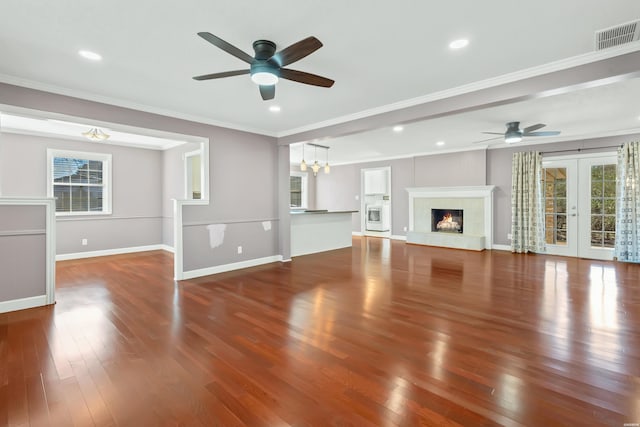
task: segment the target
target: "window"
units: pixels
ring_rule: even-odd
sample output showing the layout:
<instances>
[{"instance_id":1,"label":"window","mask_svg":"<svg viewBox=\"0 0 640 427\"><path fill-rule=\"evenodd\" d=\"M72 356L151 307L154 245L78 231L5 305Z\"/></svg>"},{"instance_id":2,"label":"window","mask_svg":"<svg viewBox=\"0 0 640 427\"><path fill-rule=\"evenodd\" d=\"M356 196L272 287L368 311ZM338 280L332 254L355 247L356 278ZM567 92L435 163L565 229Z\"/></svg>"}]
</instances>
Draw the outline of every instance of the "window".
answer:
<instances>
[{"instance_id":1,"label":"window","mask_svg":"<svg viewBox=\"0 0 640 427\"><path fill-rule=\"evenodd\" d=\"M47 153L48 159L48 196L56 199L56 215L78 215L111 214L111 154L105 154L55 150L49 149Z\"/></svg>"},{"instance_id":2,"label":"window","mask_svg":"<svg viewBox=\"0 0 640 427\"><path fill-rule=\"evenodd\" d=\"M299 172L292 172L290 175L290 208L307 208L307 174Z\"/></svg>"},{"instance_id":3,"label":"window","mask_svg":"<svg viewBox=\"0 0 640 427\"><path fill-rule=\"evenodd\" d=\"M197 200L202 199L202 186L203 178L201 158L201 150L194 151L184 154L185 168L185 198L189 200Z\"/></svg>"}]
</instances>

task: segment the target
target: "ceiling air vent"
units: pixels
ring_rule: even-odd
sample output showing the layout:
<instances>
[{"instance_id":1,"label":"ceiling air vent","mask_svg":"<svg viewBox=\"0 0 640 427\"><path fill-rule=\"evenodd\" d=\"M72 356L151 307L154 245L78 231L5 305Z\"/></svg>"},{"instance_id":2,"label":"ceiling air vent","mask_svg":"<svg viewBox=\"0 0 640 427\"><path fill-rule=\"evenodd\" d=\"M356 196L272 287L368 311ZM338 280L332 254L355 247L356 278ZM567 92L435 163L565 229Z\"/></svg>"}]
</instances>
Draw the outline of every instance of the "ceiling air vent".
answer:
<instances>
[{"instance_id":1,"label":"ceiling air vent","mask_svg":"<svg viewBox=\"0 0 640 427\"><path fill-rule=\"evenodd\" d=\"M627 23L597 31L595 35L595 49L598 50L606 49L639 40L640 36L640 20Z\"/></svg>"}]
</instances>

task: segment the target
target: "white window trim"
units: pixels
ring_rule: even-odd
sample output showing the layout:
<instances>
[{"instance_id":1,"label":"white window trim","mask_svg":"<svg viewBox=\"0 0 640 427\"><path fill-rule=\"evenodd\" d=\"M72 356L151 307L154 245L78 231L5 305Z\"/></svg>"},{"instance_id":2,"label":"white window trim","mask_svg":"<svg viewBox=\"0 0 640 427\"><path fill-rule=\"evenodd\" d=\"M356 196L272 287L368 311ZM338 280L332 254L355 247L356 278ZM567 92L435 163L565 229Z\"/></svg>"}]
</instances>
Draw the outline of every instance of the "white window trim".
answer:
<instances>
[{"instance_id":1,"label":"white window trim","mask_svg":"<svg viewBox=\"0 0 640 427\"><path fill-rule=\"evenodd\" d=\"M47 197L54 197L53 188L54 180L53 159L57 157L75 158L82 159L99 161L103 161L103 210L99 212L56 212L56 216L87 216L112 215L112 155L107 153L99 153L52 149L47 149Z\"/></svg>"},{"instance_id":2,"label":"white window trim","mask_svg":"<svg viewBox=\"0 0 640 427\"><path fill-rule=\"evenodd\" d=\"M296 207L290 206L291 209L308 209L308 172L291 171L290 176L302 177L301 188L302 195L301 200L301 207ZM289 196L290 199L290 193Z\"/></svg>"}]
</instances>

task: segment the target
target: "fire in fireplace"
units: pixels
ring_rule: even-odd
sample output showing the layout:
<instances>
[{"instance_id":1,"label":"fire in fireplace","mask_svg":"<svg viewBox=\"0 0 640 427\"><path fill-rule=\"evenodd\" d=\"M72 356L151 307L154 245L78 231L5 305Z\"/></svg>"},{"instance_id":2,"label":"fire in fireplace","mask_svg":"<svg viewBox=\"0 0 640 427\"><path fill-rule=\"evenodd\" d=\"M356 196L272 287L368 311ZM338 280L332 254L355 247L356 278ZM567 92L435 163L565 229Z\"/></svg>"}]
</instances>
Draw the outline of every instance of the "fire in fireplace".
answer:
<instances>
[{"instance_id":1,"label":"fire in fireplace","mask_svg":"<svg viewBox=\"0 0 640 427\"><path fill-rule=\"evenodd\" d=\"M463 210L459 209L432 209L431 212L432 226L431 228L432 232L440 232L463 233Z\"/></svg>"}]
</instances>

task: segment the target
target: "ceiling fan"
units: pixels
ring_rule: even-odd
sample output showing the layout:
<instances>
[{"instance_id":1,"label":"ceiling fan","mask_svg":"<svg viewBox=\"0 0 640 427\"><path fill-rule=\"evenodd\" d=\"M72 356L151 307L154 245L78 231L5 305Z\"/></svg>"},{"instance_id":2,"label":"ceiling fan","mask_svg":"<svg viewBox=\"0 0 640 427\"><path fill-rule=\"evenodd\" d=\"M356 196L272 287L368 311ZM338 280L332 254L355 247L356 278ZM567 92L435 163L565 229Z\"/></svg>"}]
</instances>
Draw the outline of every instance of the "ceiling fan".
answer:
<instances>
[{"instance_id":1,"label":"ceiling fan","mask_svg":"<svg viewBox=\"0 0 640 427\"><path fill-rule=\"evenodd\" d=\"M515 121L506 123L506 130L504 133L492 132L482 132L483 134L500 135L500 137L492 138L485 140L475 142L478 143L484 142L492 140L503 138L506 143L513 143L520 142L525 137L553 136L558 135L562 132L558 131L536 131L546 126L546 124L540 123L526 127L523 129L519 129L520 122Z\"/></svg>"},{"instance_id":2,"label":"ceiling fan","mask_svg":"<svg viewBox=\"0 0 640 427\"><path fill-rule=\"evenodd\" d=\"M323 46L319 40L312 36L295 43L276 53L276 44L268 40L258 40L253 42L254 57L216 36L208 32L199 32L198 35L212 44L250 65L249 69L229 71L192 77L196 80L208 80L247 74L251 74L251 80L258 85L263 100L269 100L275 98L275 86L279 78L290 80L305 84L323 87L330 87L334 84L333 80L313 74L284 67L305 57L314 52Z\"/></svg>"}]
</instances>

